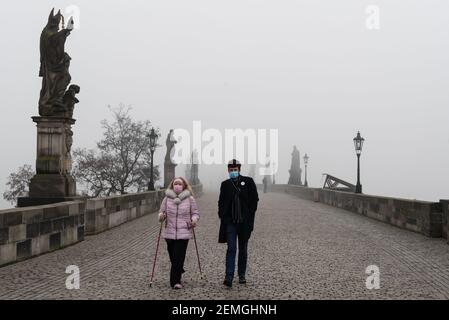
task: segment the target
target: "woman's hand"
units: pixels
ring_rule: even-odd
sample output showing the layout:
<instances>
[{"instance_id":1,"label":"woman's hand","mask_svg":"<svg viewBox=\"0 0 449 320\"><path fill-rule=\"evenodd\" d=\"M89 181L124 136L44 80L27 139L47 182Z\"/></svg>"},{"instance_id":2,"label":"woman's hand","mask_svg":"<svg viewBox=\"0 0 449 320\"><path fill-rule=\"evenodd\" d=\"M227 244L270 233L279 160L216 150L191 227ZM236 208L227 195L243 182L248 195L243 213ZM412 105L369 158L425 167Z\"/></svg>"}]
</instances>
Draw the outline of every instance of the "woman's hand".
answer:
<instances>
[{"instance_id":1,"label":"woman's hand","mask_svg":"<svg viewBox=\"0 0 449 320\"><path fill-rule=\"evenodd\" d=\"M166 214L164 212L160 212L162 213L159 213L158 218L159 218L159 222L163 222L166 218Z\"/></svg>"},{"instance_id":2,"label":"woman's hand","mask_svg":"<svg viewBox=\"0 0 449 320\"><path fill-rule=\"evenodd\" d=\"M197 226L197 222L196 220L192 220L192 221L187 222L188 228L191 229L196 227Z\"/></svg>"}]
</instances>

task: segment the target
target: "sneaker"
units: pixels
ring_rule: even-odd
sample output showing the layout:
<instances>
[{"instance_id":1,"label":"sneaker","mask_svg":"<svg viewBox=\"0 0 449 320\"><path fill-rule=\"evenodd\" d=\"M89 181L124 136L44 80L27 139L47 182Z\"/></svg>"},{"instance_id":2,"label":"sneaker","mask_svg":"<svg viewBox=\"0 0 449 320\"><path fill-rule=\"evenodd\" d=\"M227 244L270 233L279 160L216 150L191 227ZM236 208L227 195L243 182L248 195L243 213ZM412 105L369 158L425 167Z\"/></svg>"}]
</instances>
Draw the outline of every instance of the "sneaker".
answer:
<instances>
[{"instance_id":1,"label":"sneaker","mask_svg":"<svg viewBox=\"0 0 449 320\"><path fill-rule=\"evenodd\" d=\"M227 286L228 287L232 287L232 281L225 279L223 283L223 285Z\"/></svg>"},{"instance_id":2,"label":"sneaker","mask_svg":"<svg viewBox=\"0 0 449 320\"><path fill-rule=\"evenodd\" d=\"M246 277L240 277L239 280L239 284L246 284L247 282L245 278Z\"/></svg>"},{"instance_id":3,"label":"sneaker","mask_svg":"<svg viewBox=\"0 0 449 320\"><path fill-rule=\"evenodd\" d=\"M182 289L183 288L181 284L179 283L177 284L175 284L174 289Z\"/></svg>"}]
</instances>

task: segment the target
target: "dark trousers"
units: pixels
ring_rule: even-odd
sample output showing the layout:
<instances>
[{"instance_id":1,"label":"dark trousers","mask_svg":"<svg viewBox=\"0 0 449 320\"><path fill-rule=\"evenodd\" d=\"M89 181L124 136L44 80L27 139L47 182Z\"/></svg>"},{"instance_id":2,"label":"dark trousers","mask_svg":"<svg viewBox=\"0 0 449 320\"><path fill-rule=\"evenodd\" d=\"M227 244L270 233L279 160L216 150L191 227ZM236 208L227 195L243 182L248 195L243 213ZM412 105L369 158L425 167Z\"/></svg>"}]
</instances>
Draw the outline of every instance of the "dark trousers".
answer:
<instances>
[{"instance_id":1,"label":"dark trousers","mask_svg":"<svg viewBox=\"0 0 449 320\"><path fill-rule=\"evenodd\" d=\"M171 288L176 284L181 283L181 278L184 271L183 267L185 259L188 242L188 240L178 240L166 239L167 245L168 250L171 263L170 282Z\"/></svg>"},{"instance_id":2,"label":"dark trousers","mask_svg":"<svg viewBox=\"0 0 449 320\"><path fill-rule=\"evenodd\" d=\"M244 278L246 273L247 263L247 253L248 239L243 236L243 224L227 223L227 244L228 244L226 256L226 280L232 281L234 277L235 265L235 261L237 250L237 241L238 243L238 274L239 278Z\"/></svg>"}]
</instances>

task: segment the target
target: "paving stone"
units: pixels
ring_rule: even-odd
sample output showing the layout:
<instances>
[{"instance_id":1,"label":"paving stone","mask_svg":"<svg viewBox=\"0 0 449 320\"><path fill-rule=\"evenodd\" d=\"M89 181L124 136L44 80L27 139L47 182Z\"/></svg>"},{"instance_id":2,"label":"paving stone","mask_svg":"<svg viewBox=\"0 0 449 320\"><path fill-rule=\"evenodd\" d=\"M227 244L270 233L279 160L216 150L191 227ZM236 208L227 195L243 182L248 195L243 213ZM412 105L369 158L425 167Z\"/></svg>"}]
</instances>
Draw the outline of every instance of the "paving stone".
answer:
<instances>
[{"instance_id":1,"label":"paving stone","mask_svg":"<svg viewBox=\"0 0 449 320\"><path fill-rule=\"evenodd\" d=\"M194 243L190 240L186 259L183 290L172 290L169 286L169 260L165 241L161 241L153 287L149 286L151 270L159 227L155 212L96 235L86 236L84 241L63 249L0 268L0 299L206 299L221 300L274 299L449 299L449 247L444 239L428 238L420 234L401 229L370 218L319 203L299 199L292 195L277 193L260 194L260 201L255 224L255 229L249 244L247 285L239 285L236 280L232 289L225 289L221 283L224 277L226 244L218 244L217 193L207 192L197 199L201 217L196 233L204 277L200 280ZM70 265L77 265L80 269L80 290L69 290L65 288L66 268ZM366 289L366 268L371 265L379 266L380 273L380 289Z\"/></svg>"}]
</instances>

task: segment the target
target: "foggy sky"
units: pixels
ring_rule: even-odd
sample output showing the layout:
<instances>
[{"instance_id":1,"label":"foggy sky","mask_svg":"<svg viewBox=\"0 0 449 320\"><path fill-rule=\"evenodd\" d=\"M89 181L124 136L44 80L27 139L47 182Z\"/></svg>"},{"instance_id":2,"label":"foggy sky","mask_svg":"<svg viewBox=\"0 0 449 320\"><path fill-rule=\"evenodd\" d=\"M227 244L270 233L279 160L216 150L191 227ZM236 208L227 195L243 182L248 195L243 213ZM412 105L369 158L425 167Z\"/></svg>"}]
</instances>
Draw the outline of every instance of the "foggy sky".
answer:
<instances>
[{"instance_id":1,"label":"foggy sky","mask_svg":"<svg viewBox=\"0 0 449 320\"><path fill-rule=\"evenodd\" d=\"M38 76L39 64L39 37L52 7L64 9L71 4L80 7L80 29L72 32L67 41L66 50L72 58L70 70L72 82L81 86L80 103L75 106L74 147L93 148L102 135L100 120L111 117L106 105L118 106L120 102L132 106L132 115L137 119L149 119L162 130L164 148L156 150L155 162L162 165L165 152L165 137L171 127L192 130L192 121L201 119L203 128L231 128L278 129L280 141L278 183L287 182L293 144L311 157L308 172L309 185L319 187L322 183L321 174L325 172L356 183L356 158L352 140L359 129L366 140L361 159L361 176L364 193L437 201L448 196L449 161L448 60L449 1L441 0L391 0L291 1L257 0L85 1L21 1L2 2L0 37L2 41L0 60L0 143L1 147L0 192L4 192L7 175L23 164L35 164L36 128L30 117L38 114L38 102L41 80ZM226 176L226 166L200 167L199 176L206 187L217 186ZM367 5L378 5L380 10L380 30L368 30L365 25ZM1 200L0 207L9 207L8 203ZM185 174L180 165L177 174Z\"/></svg>"}]
</instances>

